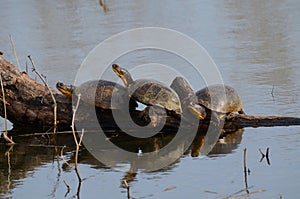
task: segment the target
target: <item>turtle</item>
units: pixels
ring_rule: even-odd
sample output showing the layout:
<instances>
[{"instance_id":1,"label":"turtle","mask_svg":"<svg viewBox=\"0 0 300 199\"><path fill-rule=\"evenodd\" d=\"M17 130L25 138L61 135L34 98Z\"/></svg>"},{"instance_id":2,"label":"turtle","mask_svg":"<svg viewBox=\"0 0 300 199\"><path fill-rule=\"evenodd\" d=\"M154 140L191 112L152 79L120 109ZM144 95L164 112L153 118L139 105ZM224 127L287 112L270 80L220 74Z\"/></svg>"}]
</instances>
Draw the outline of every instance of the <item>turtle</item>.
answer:
<instances>
[{"instance_id":1,"label":"turtle","mask_svg":"<svg viewBox=\"0 0 300 199\"><path fill-rule=\"evenodd\" d=\"M240 114L246 114L243 110L243 105L236 90L228 85L216 84L215 85L211 85L200 90L196 92L196 96L198 97L198 103L202 106L211 111L219 114L222 115L234 112L238 112Z\"/></svg>"},{"instance_id":2,"label":"turtle","mask_svg":"<svg viewBox=\"0 0 300 199\"><path fill-rule=\"evenodd\" d=\"M124 84L127 89L128 95L135 100L143 104L150 106L154 106L158 107L163 108L178 115L182 114L181 104L178 95L174 91L162 83L155 80L149 79L143 79L133 80L130 73L124 68L121 68L118 64L113 64L112 69L116 74L117 76L121 78Z\"/></svg>"},{"instance_id":3,"label":"turtle","mask_svg":"<svg viewBox=\"0 0 300 199\"><path fill-rule=\"evenodd\" d=\"M128 105L128 101L130 100L129 107L137 107L137 103L134 101L129 99L126 88L119 84L106 80L90 80L83 83L77 87L72 85L66 85L60 82L57 82L56 87L61 93L70 98L72 98L72 94L77 96L80 92L81 96L80 99L86 104L93 105L100 108L105 109L119 109L123 108ZM113 96L115 104L111 102Z\"/></svg>"},{"instance_id":4,"label":"turtle","mask_svg":"<svg viewBox=\"0 0 300 199\"><path fill-rule=\"evenodd\" d=\"M181 102L182 109L185 111L187 108L189 111L189 112L195 115L201 120L205 118L206 117L206 113L205 108L199 105L198 102L198 98L197 98L193 89L189 83L185 78L178 76L172 82L170 87L177 93Z\"/></svg>"}]
</instances>

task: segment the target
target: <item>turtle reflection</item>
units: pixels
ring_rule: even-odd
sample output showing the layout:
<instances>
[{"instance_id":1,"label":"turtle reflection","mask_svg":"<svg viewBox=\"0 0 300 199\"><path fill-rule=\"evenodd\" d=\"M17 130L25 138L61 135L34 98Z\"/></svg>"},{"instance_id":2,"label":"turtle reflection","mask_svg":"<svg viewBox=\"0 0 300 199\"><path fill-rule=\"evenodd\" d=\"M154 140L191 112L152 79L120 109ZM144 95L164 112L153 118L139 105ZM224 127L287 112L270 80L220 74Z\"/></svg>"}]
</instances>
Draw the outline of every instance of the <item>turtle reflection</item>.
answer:
<instances>
[{"instance_id":1,"label":"turtle reflection","mask_svg":"<svg viewBox=\"0 0 300 199\"><path fill-rule=\"evenodd\" d=\"M14 145L12 149L4 144L0 144L1 149L0 158L0 174L1 188L0 194L6 194L16 187L17 183L30 176L30 173L43 167L48 163L57 162L62 148L65 144L66 146L63 152L67 162L72 165L75 157L75 147L72 135L67 133L63 134L58 133L56 141L45 135L41 136L30 136L14 137L14 140L17 141L18 145ZM157 136L145 139L144 142L133 143L129 140L131 139L125 140L121 132L114 132L109 139L123 146L127 145L128 147L133 149L138 145L144 154L148 151L156 151L160 149L173 138L174 135L157 135ZM242 138L243 130L241 129L233 133L222 135L208 154L208 157L218 157L218 156L230 153L239 146ZM177 150L169 153L171 154L182 153L185 157L190 155L194 157L202 155L202 151L211 146L204 143L210 143L204 139L208 139L204 132L198 133L189 149L183 152L181 150L183 146L178 146ZM103 164L96 159L82 146L78 159L79 164L84 164L96 169L108 169L109 167ZM126 180L129 183L135 180L139 167L148 165L139 165L135 162L125 161L125 158L123 162L112 162L111 168L114 168L114 165L121 165L124 163L130 164L130 169L125 172L124 177L120 181ZM155 172L162 172L173 169L181 161L179 159L166 167ZM61 172L65 172L65 169L69 170L65 164L62 163L57 166L64 168ZM136 153L138 153L138 148L135 149ZM8 177L7 173L11 173ZM59 176L59 169L57 172Z\"/></svg>"}]
</instances>

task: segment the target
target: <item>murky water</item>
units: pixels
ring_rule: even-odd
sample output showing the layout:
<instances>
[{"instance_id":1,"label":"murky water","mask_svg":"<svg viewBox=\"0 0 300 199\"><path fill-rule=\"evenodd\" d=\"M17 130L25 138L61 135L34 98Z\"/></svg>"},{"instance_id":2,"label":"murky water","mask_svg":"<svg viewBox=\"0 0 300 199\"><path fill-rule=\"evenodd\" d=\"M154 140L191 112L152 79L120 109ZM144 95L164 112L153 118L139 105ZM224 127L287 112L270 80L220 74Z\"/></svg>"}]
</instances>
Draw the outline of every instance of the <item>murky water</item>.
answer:
<instances>
[{"instance_id":1,"label":"murky water","mask_svg":"<svg viewBox=\"0 0 300 199\"><path fill-rule=\"evenodd\" d=\"M13 1L1 1L0 12L0 50L4 51L6 59L15 62L8 35L12 35L23 70L25 70L26 57L30 54L34 59L39 71L46 76L52 88L58 80L73 84L79 66L88 53L99 43L112 35L131 28L150 26L156 26L174 29L190 36L205 47L218 66L225 83L234 87L239 93L247 113L257 115L276 115L299 116L300 106L300 36L300 4L297 0L272 1L192 1L107 1L108 13L104 13L97 0L81 1L38 1L30 0L25 2ZM101 166L86 151L82 151L79 169L84 180L80 190L80 198L127 198L126 189L120 187L122 179L129 178L132 198L223 198L232 194L245 194L246 190L236 193L245 188L243 168L243 148L247 148L247 163L251 173L248 177L248 184L250 192L265 190L259 193L253 193L249 197L258 198L297 198L300 182L299 160L300 146L300 127L277 127L275 128L246 128L243 132L220 141L208 157L192 157L189 152L172 165L161 171L149 173L139 173L134 176L126 176L126 172L120 172ZM20 144L16 145L12 150L1 145L0 174L0 198L64 198L67 191L64 180L70 185L71 189L66 198L76 197L77 179L73 169L61 168L64 162L57 160L57 152L60 148L40 146L41 143L20 140ZM133 66L154 60L149 57L149 52L137 52L119 60L125 66ZM155 62L185 67L184 63L160 53L151 52ZM270 148L270 165L264 160L260 162L259 147L264 150ZM203 82L193 77L193 74L186 74L196 90L204 86ZM67 160L72 159L73 149L69 146L65 151L64 156ZM157 71L137 75L157 78ZM159 71L159 79L168 76L168 72ZM3 120L0 129L4 129Z\"/></svg>"}]
</instances>

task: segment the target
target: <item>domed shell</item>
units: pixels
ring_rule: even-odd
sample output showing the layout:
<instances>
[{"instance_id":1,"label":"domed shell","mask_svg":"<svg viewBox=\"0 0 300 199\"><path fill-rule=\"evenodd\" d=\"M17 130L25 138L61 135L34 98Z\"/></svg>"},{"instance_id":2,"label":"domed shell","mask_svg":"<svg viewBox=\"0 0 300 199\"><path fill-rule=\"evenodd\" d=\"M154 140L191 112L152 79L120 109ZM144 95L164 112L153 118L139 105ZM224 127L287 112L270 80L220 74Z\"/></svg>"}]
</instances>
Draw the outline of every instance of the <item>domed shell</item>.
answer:
<instances>
[{"instance_id":1,"label":"domed shell","mask_svg":"<svg viewBox=\"0 0 300 199\"><path fill-rule=\"evenodd\" d=\"M213 111L224 113L236 112L243 113L243 105L238 95L238 94L232 87L224 85L212 85L200 90L196 92L196 96L198 97L199 104Z\"/></svg>"},{"instance_id":2,"label":"domed shell","mask_svg":"<svg viewBox=\"0 0 300 199\"><path fill-rule=\"evenodd\" d=\"M153 105L161 107L171 111L173 111L177 114L182 114L182 111L180 101L178 95L171 89L166 86L160 82L153 80L144 79L140 79L133 82L133 83L128 86L128 90L129 94L130 95L136 100L146 105Z\"/></svg>"},{"instance_id":3,"label":"domed shell","mask_svg":"<svg viewBox=\"0 0 300 199\"><path fill-rule=\"evenodd\" d=\"M187 110L191 113L195 115L200 119L202 120L203 119L206 117L206 112L204 107L198 104L198 100L192 87L189 83L184 77L178 76L172 81L172 82L170 86L177 94L181 102L181 104L183 111Z\"/></svg>"},{"instance_id":4,"label":"domed shell","mask_svg":"<svg viewBox=\"0 0 300 199\"><path fill-rule=\"evenodd\" d=\"M81 100L85 103L89 104L93 104L97 107L99 107L105 109L120 109L123 107L128 106L129 98L127 94L127 90L122 86L114 82L103 80L91 80L81 84L80 86L75 89L75 95L81 94ZM130 106L136 107L137 105L134 101L130 101ZM112 101L112 96L113 98L113 104Z\"/></svg>"}]
</instances>

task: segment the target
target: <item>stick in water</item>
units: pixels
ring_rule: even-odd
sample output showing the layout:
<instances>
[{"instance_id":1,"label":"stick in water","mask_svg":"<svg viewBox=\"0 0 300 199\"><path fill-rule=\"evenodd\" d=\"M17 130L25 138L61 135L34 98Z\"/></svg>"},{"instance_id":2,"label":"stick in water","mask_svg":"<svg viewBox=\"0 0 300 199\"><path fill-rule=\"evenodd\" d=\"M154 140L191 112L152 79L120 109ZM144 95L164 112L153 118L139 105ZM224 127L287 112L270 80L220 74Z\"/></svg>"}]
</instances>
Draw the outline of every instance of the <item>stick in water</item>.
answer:
<instances>
[{"instance_id":1,"label":"stick in water","mask_svg":"<svg viewBox=\"0 0 300 199\"><path fill-rule=\"evenodd\" d=\"M73 136L76 146L75 163L75 170L80 184L82 181L82 179L78 170L78 154L80 146L80 144L82 143L78 142L76 135L75 128L75 118L76 112L78 108L80 100L81 95L79 93L76 105L73 110L72 124L71 125ZM84 130L81 135L82 137L83 136ZM82 138L81 136L80 140L82 140Z\"/></svg>"},{"instance_id":2,"label":"stick in water","mask_svg":"<svg viewBox=\"0 0 300 199\"><path fill-rule=\"evenodd\" d=\"M248 149L244 148L244 176L245 184L246 188L245 186L246 189L246 193L249 194L248 186L247 177L247 173L246 158L246 150Z\"/></svg>"},{"instance_id":3,"label":"stick in water","mask_svg":"<svg viewBox=\"0 0 300 199\"><path fill-rule=\"evenodd\" d=\"M3 138L8 142L11 144L15 144L13 140L9 138L7 134L8 134L8 130L7 117L6 105L5 94L3 85L2 76L2 72L0 75L0 79L2 94L2 99L4 108L4 112L5 126L5 132L3 134Z\"/></svg>"}]
</instances>

